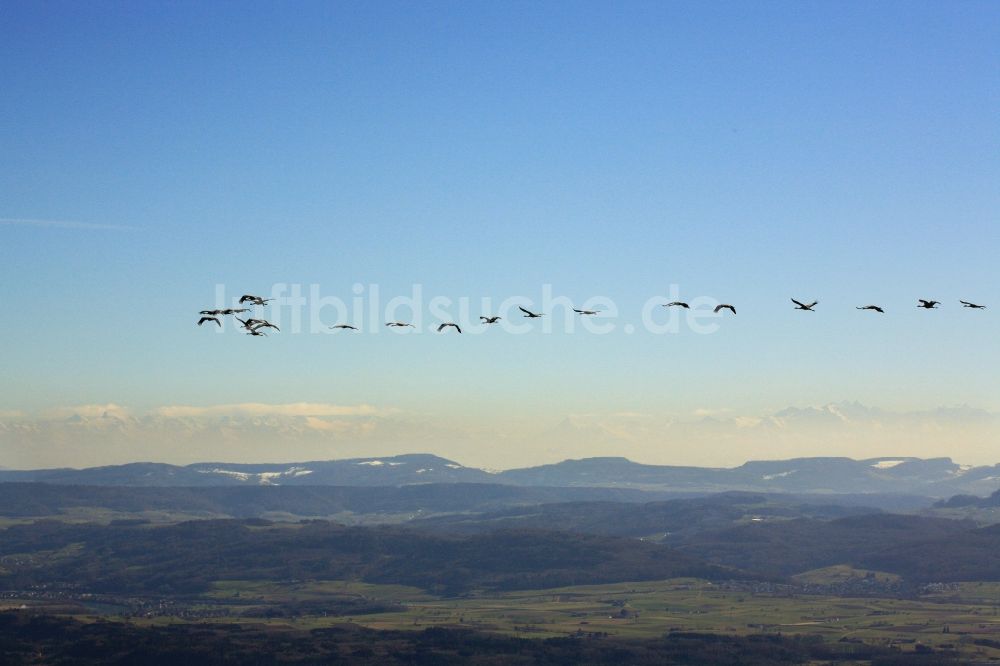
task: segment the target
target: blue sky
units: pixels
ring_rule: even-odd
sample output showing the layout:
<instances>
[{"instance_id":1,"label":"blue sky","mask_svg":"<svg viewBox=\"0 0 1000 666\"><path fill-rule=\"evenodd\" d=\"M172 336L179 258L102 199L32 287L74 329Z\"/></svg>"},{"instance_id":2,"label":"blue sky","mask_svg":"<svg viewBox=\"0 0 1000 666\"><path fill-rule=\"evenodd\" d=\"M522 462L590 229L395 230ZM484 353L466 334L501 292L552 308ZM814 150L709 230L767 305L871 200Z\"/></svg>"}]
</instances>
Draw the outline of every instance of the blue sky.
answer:
<instances>
[{"instance_id":1,"label":"blue sky","mask_svg":"<svg viewBox=\"0 0 1000 666\"><path fill-rule=\"evenodd\" d=\"M374 405L463 434L471 461L512 421L538 437L574 414L693 415L698 409L762 415L785 407L854 400L902 412L960 404L1000 411L996 249L1000 240L1000 7L989 2L783 3L9 3L0 17L0 279L5 287L0 412L35 414L74 405L120 404L139 411L162 406L307 403ZM540 300L544 284L577 303L598 295L612 299L619 311L614 334L565 332L461 336L362 334L346 337L284 331L265 340L195 328L197 310L214 306L219 283L230 296L296 283L348 301L354 284L378 285L383 302L420 284L425 296ZM710 334L652 335L640 327L642 306L675 285L683 298L706 297L736 304L739 313ZM654 450L634 442L609 451L642 459ZM789 297L822 302L815 314L792 312ZM936 298L946 305L936 313L915 310L916 298ZM958 298L987 302L990 311L960 311ZM870 302L887 307L884 318L852 309ZM267 314L285 323L291 312L281 303ZM766 447L733 457L769 457ZM553 457L573 454L569 439ZM669 460L674 445L654 449Z\"/></svg>"}]
</instances>

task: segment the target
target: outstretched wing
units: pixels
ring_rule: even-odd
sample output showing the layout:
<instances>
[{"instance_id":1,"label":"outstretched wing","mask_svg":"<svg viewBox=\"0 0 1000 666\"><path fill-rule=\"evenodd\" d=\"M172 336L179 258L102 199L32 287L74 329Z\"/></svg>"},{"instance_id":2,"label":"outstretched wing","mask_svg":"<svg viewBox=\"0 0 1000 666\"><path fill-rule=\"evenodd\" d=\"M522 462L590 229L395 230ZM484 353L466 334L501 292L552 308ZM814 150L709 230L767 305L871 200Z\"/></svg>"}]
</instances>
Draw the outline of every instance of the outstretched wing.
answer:
<instances>
[{"instance_id":1,"label":"outstretched wing","mask_svg":"<svg viewBox=\"0 0 1000 666\"><path fill-rule=\"evenodd\" d=\"M792 298L791 301L798 306L805 308L806 307L803 303L796 300L797 299Z\"/></svg>"},{"instance_id":2,"label":"outstretched wing","mask_svg":"<svg viewBox=\"0 0 1000 666\"><path fill-rule=\"evenodd\" d=\"M521 306L518 306L519 310L520 310L527 315L532 316L536 315L535 314Z\"/></svg>"}]
</instances>

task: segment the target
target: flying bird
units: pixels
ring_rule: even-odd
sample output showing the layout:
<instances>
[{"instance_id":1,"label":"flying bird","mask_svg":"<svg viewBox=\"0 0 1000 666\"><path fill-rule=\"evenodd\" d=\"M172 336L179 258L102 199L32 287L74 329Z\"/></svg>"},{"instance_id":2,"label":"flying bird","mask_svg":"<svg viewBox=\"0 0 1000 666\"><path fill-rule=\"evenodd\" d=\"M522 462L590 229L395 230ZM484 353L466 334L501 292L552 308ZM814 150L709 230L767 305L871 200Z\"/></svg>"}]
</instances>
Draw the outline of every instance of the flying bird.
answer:
<instances>
[{"instance_id":1,"label":"flying bird","mask_svg":"<svg viewBox=\"0 0 1000 666\"><path fill-rule=\"evenodd\" d=\"M280 331L279 327L271 323L266 321L262 321L253 326L252 330L256 331L262 328L272 328L276 330Z\"/></svg>"},{"instance_id":2,"label":"flying bird","mask_svg":"<svg viewBox=\"0 0 1000 666\"><path fill-rule=\"evenodd\" d=\"M385 324L388 327L396 327L398 328L403 327L411 327L415 328L414 324L409 323L395 322L389 322Z\"/></svg>"},{"instance_id":3,"label":"flying bird","mask_svg":"<svg viewBox=\"0 0 1000 666\"><path fill-rule=\"evenodd\" d=\"M502 318L499 316L489 316L491 317L483 316L478 317L483 321L484 324L493 324L498 322Z\"/></svg>"},{"instance_id":4,"label":"flying bird","mask_svg":"<svg viewBox=\"0 0 1000 666\"><path fill-rule=\"evenodd\" d=\"M206 322L215 322L221 328L221 322L217 318L210 316L203 316L198 322L199 327Z\"/></svg>"},{"instance_id":5,"label":"flying bird","mask_svg":"<svg viewBox=\"0 0 1000 666\"><path fill-rule=\"evenodd\" d=\"M689 304L685 302L675 301L667 304L663 304L662 307L667 307L678 306L686 309L690 308Z\"/></svg>"},{"instance_id":6,"label":"flying bird","mask_svg":"<svg viewBox=\"0 0 1000 666\"><path fill-rule=\"evenodd\" d=\"M241 313L245 312L249 312L249 309L245 308L233 309L235 308L228 308L217 312L224 315L232 315Z\"/></svg>"},{"instance_id":7,"label":"flying bird","mask_svg":"<svg viewBox=\"0 0 1000 666\"><path fill-rule=\"evenodd\" d=\"M935 309L939 303L938 301L930 300L918 299L920 304L916 307L927 309Z\"/></svg>"},{"instance_id":8,"label":"flying bird","mask_svg":"<svg viewBox=\"0 0 1000 666\"><path fill-rule=\"evenodd\" d=\"M861 310L868 310L875 311L880 313L884 313L883 308L875 305L869 305L862 307L856 307L856 309Z\"/></svg>"},{"instance_id":9,"label":"flying bird","mask_svg":"<svg viewBox=\"0 0 1000 666\"><path fill-rule=\"evenodd\" d=\"M517 307L523 312L525 317L530 318L539 318L543 316L543 313L534 313L528 310L521 306Z\"/></svg>"},{"instance_id":10,"label":"flying bird","mask_svg":"<svg viewBox=\"0 0 1000 666\"><path fill-rule=\"evenodd\" d=\"M734 306L729 304L718 304L713 311L718 314L721 310L726 309L730 310L735 316L736 311Z\"/></svg>"},{"instance_id":11,"label":"flying bird","mask_svg":"<svg viewBox=\"0 0 1000 666\"><path fill-rule=\"evenodd\" d=\"M266 320L250 318L246 320L236 317L236 320L241 323L242 327L246 329L251 329L260 325L267 323Z\"/></svg>"},{"instance_id":12,"label":"flying bird","mask_svg":"<svg viewBox=\"0 0 1000 666\"><path fill-rule=\"evenodd\" d=\"M275 299L272 298L265 299L261 297L249 294L245 294L240 298L239 303L241 305L247 302L249 302L254 305L263 305L267 302Z\"/></svg>"},{"instance_id":13,"label":"flying bird","mask_svg":"<svg viewBox=\"0 0 1000 666\"><path fill-rule=\"evenodd\" d=\"M331 329L343 329L358 330L357 328L351 325L345 324L339 324L341 325L336 325L328 327Z\"/></svg>"},{"instance_id":14,"label":"flying bird","mask_svg":"<svg viewBox=\"0 0 1000 666\"><path fill-rule=\"evenodd\" d=\"M591 310L587 310L575 309L574 307L573 311L579 314L584 315L594 315L599 313L600 311Z\"/></svg>"},{"instance_id":15,"label":"flying bird","mask_svg":"<svg viewBox=\"0 0 1000 666\"><path fill-rule=\"evenodd\" d=\"M818 301L815 301L807 305L798 301L795 298L790 300L798 307L794 308L806 311L814 311L813 309L818 303Z\"/></svg>"},{"instance_id":16,"label":"flying bird","mask_svg":"<svg viewBox=\"0 0 1000 666\"><path fill-rule=\"evenodd\" d=\"M437 331L440 332L447 327L454 327L459 333L463 333L461 329L458 325L454 323L449 322L447 323L443 323L438 326Z\"/></svg>"},{"instance_id":17,"label":"flying bird","mask_svg":"<svg viewBox=\"0 0 1000 666\"><path fill-rule=\"evenodd\" d=\"M960 302L963 306L963 307L975 309L986 309L986 306L973 303L960 300Z\"/></svg>"},{"instance_id":18,"label":"flying bird","mask_svg":"<svg viewBox=\"0 0 1000 666\"><path fill-rule=\"evenodd\" d=\"M225 314L224 310L203 310L198 314L212 316L223 314Z\"/></svg>"}]
</instances>

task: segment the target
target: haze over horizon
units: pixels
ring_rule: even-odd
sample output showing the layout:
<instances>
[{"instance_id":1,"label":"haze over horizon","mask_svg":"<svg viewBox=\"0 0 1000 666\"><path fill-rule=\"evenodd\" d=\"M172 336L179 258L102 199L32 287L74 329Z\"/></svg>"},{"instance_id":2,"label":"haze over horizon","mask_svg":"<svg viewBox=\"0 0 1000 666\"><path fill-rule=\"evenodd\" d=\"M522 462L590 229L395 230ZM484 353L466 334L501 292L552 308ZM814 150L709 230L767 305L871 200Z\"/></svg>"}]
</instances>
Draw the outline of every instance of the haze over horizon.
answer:
<instances>
[{"instance_id":1,"label":"haze over horizon","mask_svg":"<svg viewBox=\"0 0 1000 666\"><path fill-rule=\"evenodd\" d=\"M968 465L1000 463L999 301L1000 189L1000 5L993 3L634 3L626 13L609 4L307 3L247 6L185 2L117 8L60 2L7 4L0 26L0 151L0 280L5 284L0 395L0 467L87 466L135 461L283 461L430 452L470 465L504 468L614 454L649 463L718 466L809 455L950 457ZM280 291L279 300L259 311L283 327L265 340L195 324L200 310ZM463 298L472 322L509 299L539 306L550 293L556 305L519 335L500 328L436 334L440 319L461 320ZM418 335L384 330L386 302L422 293ZM672 299L734 304L739 314L704 318L706 330L657 304ZM329 331L340 315L324 298L364 305L360 332ZM643 321L681 317L677 331L655 334ZM606 310L582 324L567 305ZM789 298L820 301L815 313L793 311ZM917 310L918 297L941 300L937 311ZM969 312L957 299L985 303L989 309ZM885 307L885 315L854 310L871 302ZM526 325L514 312L504 324Z\"/></svg>"},{"instance_id":2,"label":"haze over horizon","mask_svg":"<svg viewBox=\"0 0 1000 666\"><path fill-rule=\"evenodd\" d=\"M436 454L474 468L507 469L559 462L566 459L613 456L650 464L733 468L751 460L810 457L891 458L896 457L951 458L962 464L991 465L999 462L992 447L1000 420L1000 414L964 406L913 412L891 412L851 402L785 410L759 416L703 409L681 417L638 413L571 414L536 431L531 420L509 425L504 431L477 429L468 423L448 429L423 415L365 405L346 406L316 403L269 404L251 403L205 407L175 405L139 412L114 404L52 409L39 414L7 413L0 422L0 437L5 443L4 468L85 467L136 462L196 463L200 462L281 463L422 453ZM943 444L958 440L978 454L959 458ZM502 441L502 451L482 443Z\"/></svg>"}]
</instances>

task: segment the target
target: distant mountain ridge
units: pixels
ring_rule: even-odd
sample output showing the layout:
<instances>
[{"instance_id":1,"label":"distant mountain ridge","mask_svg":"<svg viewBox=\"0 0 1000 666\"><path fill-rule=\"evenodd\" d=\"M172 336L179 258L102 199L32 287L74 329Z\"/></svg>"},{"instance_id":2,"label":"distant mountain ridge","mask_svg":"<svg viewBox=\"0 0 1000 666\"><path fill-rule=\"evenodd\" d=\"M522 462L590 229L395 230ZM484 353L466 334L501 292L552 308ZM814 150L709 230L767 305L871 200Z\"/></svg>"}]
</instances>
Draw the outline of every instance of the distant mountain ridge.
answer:
<instances>
[{"instance_id":1,"label":"distant mountain ridge","mask_svg":"<svg viewBox=\"0 0 1000 666\"><path fill-rule=\"evenodd\" d=\"M588 458L497 472L466 466L432 454L409 454L396 456L285 463L250 464L209 462L180 466L158 463L137 463L80 469L0 470L0 482L32 482L77 485L126 486L236 486L259 485L305 486L396 486L433 483L467 483L559 487L606 487L682 492L754 491L805 493L900 493L944 498L959 494L986 496L1000 488L1000 465L972 467L959 465L948 458L883 457L860 460L839 457L803 458L775 461L751 461L734 468L710 468L640 464L621 457Z\"/></svg>"}]
</instances>

